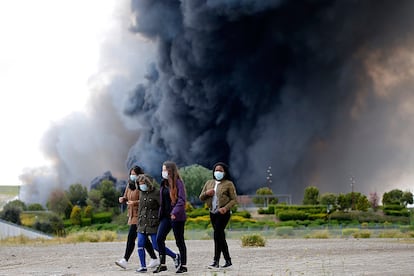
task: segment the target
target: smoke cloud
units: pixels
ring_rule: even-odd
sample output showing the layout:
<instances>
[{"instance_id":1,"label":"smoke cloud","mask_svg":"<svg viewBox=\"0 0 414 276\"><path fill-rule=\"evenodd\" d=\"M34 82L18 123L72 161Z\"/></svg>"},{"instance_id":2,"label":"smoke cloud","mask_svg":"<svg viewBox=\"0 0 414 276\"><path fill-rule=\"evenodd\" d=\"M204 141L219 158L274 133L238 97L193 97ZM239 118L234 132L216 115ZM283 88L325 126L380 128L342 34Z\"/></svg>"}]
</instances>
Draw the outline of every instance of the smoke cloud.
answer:
<instances>
[{"instance_id":1,"label":"smoke cloud","mask_svg":"<svg viewBox=\"0 0 414 276\"><path fill-rule=\"evenodd\" d=\"M272 167L272 190L277 194L291 194L295 203L301 201L305 186L316 185L322 192L347 193L351 191L350 176L355 178L354 190L366 194L373 192L381 193L393 188L412 189L414 151L411 146L414 134L410 126L414 123L414 63L413 42L414 20L411 14L414 5L413 1L400 1L398 5L389 1L253 1L183 0L179 1L131 0L130 42L106 45L103 73L108 79L91 100L91 111L88 115L78 114L61 122L50 130L44 144L45 151L55 162L59 180L68 183L81 179L87 180L109 169L115 175L122 175L134 163L142 164L146 171L158 176L162 162L168 158L183 166L196 163L210 168L217 161L229 162L239 193L253 193L257 188L266 186L266 169ZM141 56L149 51L153 63L140 75L144 63Z\"/></svg>"}]
</instances>

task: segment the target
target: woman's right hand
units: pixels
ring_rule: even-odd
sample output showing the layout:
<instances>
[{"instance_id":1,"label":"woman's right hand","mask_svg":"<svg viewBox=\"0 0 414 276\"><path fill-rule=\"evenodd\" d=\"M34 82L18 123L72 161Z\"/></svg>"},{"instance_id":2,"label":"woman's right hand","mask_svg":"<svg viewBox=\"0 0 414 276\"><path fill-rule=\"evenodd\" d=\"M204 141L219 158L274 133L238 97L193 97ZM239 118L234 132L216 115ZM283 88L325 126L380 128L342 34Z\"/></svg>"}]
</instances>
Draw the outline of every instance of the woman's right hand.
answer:
<instances>
[{"instance_id":1,"label":"woman's right hand","mask_svg":"<svg viewBox=\"0 0 414 276\"><path fill-rule=\"evenodd\" d=\"M206 195L210 196L214 196L215 192L214 189L209 189L211 190L207 190L206 193L205 191Z\"/></svg>"},{"instance_id":2,"label":"woman's right hand","mask_svg":"<svg viewBox=\"0 0 414 276\"><path fill-rule=\"evenodd\" d=\"M119 197L119 203L123 203L124 199L124 197Z\"/></svg>"}]
</instances>

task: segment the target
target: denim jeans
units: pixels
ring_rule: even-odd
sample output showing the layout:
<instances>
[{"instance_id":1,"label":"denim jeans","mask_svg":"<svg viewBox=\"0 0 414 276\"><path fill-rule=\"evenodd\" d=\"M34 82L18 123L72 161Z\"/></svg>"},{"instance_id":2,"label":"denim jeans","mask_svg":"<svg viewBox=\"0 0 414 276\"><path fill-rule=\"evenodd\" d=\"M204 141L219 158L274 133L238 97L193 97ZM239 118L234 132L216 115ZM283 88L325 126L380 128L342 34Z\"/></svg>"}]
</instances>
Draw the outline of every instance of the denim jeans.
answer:
<instances>
[{"instance_id":1,"label":"denim jeans","mask_svg":"<svg viewBox=\"0 0 414 276\"><path fill-rule=\"evenodd\" d=\"M154 249L158 251L158 248L156 240L156 233L152 234L138 233L138 242L137 240L138 254L140 260L141 266L142 267L146 267L145 254L144 248L148 239L148 237L150 238ZM166 248L166 255L167 255L174 259L177 255L167 247Z\"/></svg>"},{"instance_id":2,"label":"denim jeans","mask_svg":"<svg viewBox=\"0 0 414 276\"><path fill-rule=\"evenodd\" d=\"M128 261L134 249L135 245L135 241L137 237L137 225L135 224L131 224L129 229L126 248L124 256L125 260ZM151 257L152 258L156 258L156 256L152 245L148 238L147 238L145 243L143 247L145 247L145 248Z\"/></svg>"}]
</instances>

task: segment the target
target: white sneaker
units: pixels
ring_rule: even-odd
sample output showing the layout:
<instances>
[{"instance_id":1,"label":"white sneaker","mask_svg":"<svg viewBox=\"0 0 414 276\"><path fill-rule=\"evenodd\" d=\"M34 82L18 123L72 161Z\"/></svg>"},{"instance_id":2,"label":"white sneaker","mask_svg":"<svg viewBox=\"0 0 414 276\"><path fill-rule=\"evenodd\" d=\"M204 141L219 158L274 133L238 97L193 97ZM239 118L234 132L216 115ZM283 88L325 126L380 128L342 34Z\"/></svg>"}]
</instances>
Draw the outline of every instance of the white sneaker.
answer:
<instances>
[{"instance_id":1,"label":"white sneaker","mask_svg":"<svg viewBox=\"0 0 414 276\"><path fill-rule=\"evenodd\" d=\"M156 259L151 259L151 260L148 265L147 267L150 268L156 267L161 264L160 263L160 262L158 258Z\"/></svg>"},{"instance_id":2,"label":"white sneaker","mask_svg":"<svg viewBox=\"0 0 414 276\"><path fill-rule=\"evenodd\" d=\"M126 262L125 258L123 258L119 260L114 263L124 269L126 269L127 265L127 260Z\"/></svg>"}]
</instances>

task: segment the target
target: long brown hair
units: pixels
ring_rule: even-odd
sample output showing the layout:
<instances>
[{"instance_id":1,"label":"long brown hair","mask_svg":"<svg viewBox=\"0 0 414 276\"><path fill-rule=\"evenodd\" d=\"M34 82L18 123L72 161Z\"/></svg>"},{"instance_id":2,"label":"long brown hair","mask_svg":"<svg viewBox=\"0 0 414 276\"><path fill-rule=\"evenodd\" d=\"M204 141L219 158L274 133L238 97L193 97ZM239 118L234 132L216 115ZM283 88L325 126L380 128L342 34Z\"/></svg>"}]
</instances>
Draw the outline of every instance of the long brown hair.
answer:
<instances>
[{"instance_id":1,"label":"long brown hair","mask_svg":"<svg viewBox=\"0 0 414 276\"><path fill-rule=\"evenodd\" d=\"M177 164L176 166L175 162L169 161L165 161L163 164L163 166L165 166L171 178L172 182L169 182L170 178L167 180L169 184L170 196L172 203L175 204L177 200L178 196L178 192L176 184L177 179L180 179L182 182L182 179L180 175L179 174Z\"/></svg>"}]
</instances>

